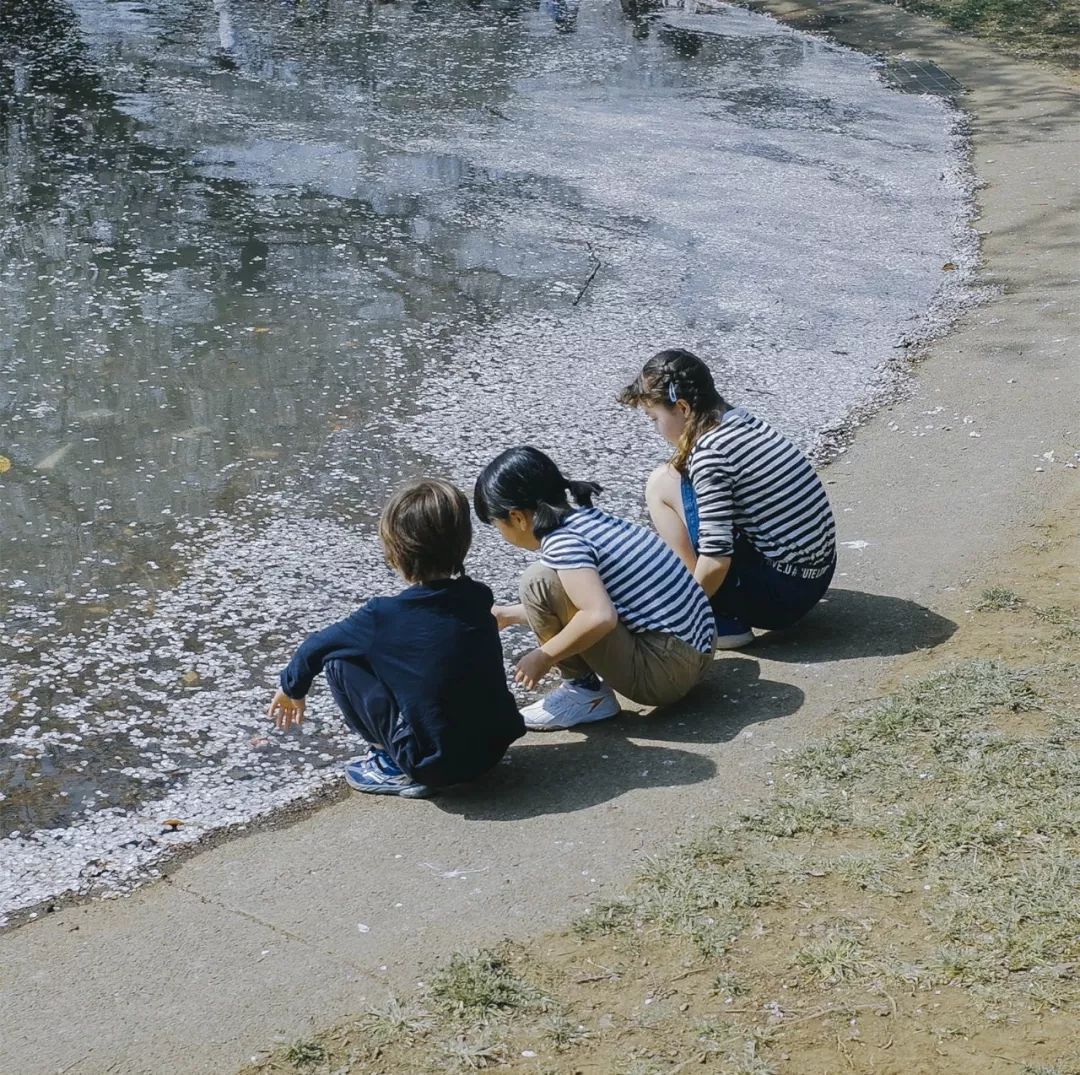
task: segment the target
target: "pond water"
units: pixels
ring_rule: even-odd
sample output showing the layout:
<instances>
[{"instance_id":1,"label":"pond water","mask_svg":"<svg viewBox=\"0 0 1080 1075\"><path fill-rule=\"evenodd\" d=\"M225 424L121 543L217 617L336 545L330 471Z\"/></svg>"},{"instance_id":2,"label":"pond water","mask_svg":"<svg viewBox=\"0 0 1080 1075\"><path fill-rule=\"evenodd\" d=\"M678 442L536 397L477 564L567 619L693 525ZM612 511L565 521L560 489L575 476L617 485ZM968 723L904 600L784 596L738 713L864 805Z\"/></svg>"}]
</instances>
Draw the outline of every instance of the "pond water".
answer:
<instances>
[{"instance_id":1,"label":"pond water","mask_svg":"<svg viewBox=\"0 0 1080 1075\"><path fill-rule=\"evenodd\" d=\"M890 90L871 60L735 8L708 15L667 12L628 17L613 0L419 0L371 5L350 0L5 0L0 27L0 455L11 464L0 476L0 917L65 892L103 892L135 884L170 849L309 795L333 779L350 746L321 692L305 732L258 743L274 674L303 635L394 584L375 543L373 523L389 490L419 472L444 474L464 484L500 448L526 440L550 450L569 473L605 484L604 506L640 517L643 477L665 452L641 418L616 407L613 394L659 346L686 345L710 359L725 395L779 423L809 449L827 451L834 433L895 385L903 344L943 321L972 262L962 155L953 113L940 101ZM482 531L472 569L508 598L523 560Z\"/></svg>"}]
</instances>

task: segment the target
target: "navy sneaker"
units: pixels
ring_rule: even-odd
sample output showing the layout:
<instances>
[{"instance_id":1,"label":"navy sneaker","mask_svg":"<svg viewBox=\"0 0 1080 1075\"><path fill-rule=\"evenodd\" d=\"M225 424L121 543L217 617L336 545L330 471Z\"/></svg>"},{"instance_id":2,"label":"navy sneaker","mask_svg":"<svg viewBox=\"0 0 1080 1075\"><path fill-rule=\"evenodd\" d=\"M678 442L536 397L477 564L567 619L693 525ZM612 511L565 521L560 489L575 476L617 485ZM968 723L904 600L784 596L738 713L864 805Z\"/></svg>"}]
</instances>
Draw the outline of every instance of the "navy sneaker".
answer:
<instances>
[{"instance_id":1,"label":"navy sneaker","mask_svg":"<svg viewBox=\"0 0 1080 1075\"><path fill-rule=\"evenodd\" d=\"M738 649L754 641L753 631L742 621L732 618L726 618L716 617L717 636L714 649L721 650Z\"/></svg>"},{"instance_id":2,"label":"navy sneaker","mask_svg":"<svg viewBox=\"0 0 1080 1075\"><path fill-rule=\"evenodd\" d=\"M395 763L385 751L374 749L366 755L352 760L345 766L345 778L350 787L358 791L367 793L393 795L408 798L424 798L433 794L433 788L412 781Z\"/></svg>"}]
</instances>

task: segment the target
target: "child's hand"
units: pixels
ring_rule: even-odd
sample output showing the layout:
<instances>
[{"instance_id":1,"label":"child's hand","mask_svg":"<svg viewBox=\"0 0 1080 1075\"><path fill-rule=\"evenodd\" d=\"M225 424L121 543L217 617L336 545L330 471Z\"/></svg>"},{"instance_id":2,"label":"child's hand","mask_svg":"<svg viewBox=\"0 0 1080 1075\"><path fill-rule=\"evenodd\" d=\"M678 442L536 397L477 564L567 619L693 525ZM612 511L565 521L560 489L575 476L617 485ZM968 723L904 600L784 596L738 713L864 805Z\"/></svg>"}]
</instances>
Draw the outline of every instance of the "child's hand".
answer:
<instances>
[{"instance_id":1,"label":"child's hand","mask_svg":"<svg viewBox=\"0 0 1080 1075\"><path fill-rule=\"evenodd\" d=\"M306 703L305 699L294 699L285 694L283 690L279 688L276 692L267 710L267 716L274 721L279 730L287 730L294 724L299 725L303 723Z\"/></svg>"},{"instance_id":2,"label":"child's hand","mask_svg":"<svg viewBox=\"0 0 1080 1075\"><path fill-rule=\"evenodd\" d=\"M493 605L491 610L500 631L512 626L524 625L528 623L522 604L514 605Z\"/></svg>"},{"instance_id":3,"label":"child's hand","mask_svg":"<svg viewBox=\"0 0 1080 1075\"><path fill-rule=\"evenodd\" d=\"M515 670L515 681L531 690L536 688L539 682L554 666L554 662L542 649L538 648L528 653L518 661Z\"/></svg>"}]
</instances>

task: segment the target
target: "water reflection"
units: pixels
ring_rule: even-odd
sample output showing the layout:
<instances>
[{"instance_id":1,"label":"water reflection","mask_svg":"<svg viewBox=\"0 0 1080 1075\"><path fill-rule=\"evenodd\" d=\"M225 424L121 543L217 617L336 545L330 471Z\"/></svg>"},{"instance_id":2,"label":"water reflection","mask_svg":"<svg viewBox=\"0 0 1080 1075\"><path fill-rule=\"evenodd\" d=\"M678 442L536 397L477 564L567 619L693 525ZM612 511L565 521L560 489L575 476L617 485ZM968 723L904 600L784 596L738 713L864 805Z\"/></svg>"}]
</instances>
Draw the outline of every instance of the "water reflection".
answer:
<instances>
[{"instance_id":1,"label":"water reflection","mask_svg":"<svg viewBox=\"0 0 1080 1075\"><path fill-rule=\"evenodd\" d=\"M579 0L540 0L540 11L551 19L557 29L562 32L569 33L575 30L580 5Z\"/></svg>"}]
</instances>

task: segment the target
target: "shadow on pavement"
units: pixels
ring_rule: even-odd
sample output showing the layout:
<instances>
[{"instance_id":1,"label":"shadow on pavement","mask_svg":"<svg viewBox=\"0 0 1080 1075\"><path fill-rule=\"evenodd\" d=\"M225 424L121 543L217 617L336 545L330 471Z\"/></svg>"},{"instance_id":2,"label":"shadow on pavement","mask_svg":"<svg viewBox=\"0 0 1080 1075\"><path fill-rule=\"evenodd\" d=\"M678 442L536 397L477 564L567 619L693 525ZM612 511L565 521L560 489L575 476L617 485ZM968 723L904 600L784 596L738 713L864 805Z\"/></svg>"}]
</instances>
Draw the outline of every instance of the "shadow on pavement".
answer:
<instances>
[{"instance_id":1,"label":"shadow on pavement","mask_svg":"<svg viewBox=\"0 0 1080 1075\"><path fill-rule=\"evenodd\" d=\"M626 712L618 720L582 728L590 737L613 736L674 742L724 742L735 738L745 726L796 713L804 703L805 693L795 685L770 679L761 679L760 663L747 655L726 654L717 658L705 679L680 702L647 714Z\"/></svg>"},{"instance_id":2,"label":"shadow on pavement","mask_svg":"<svg viewBox=\"0 0 1080 1075\"><path fill-rule=\"evenodd\" d=\"M569 742L562 737L569 733L548 733L546 740L533 733L512 747L505 762L479 781L447 790L430 801L447 813L458 814L468 820L514 821L546 815L559 815L596 806L635 788L680 786L708 780L717 773L713 761L696 753L662 746L636 745L622 736L595 737Z\"/></svg>"},{"instance_id":3,"label":"shadow on pavement","mask_svg":"<svg viewBox=\"0 0 1080 1075\"><path fill-rule=\"evenodd\" d=\"M787 631L775 631L761 636L745 653L774 661L801 663L816 663L860 658L893 656L933 647L949 639L958 627L954 622L912 601L853 590L833 589L799 624Z\"/></svg>"},{"instance_id":4,"label":"shadow on pavement","mask_svg":"<svg viewBox=\"0 0 1080 1075\"><path fill-rule=\"evenodd\" d=\"M681 702L648 715L626 712L617 718L563 733L530 733L511 748L508 761L474 784L449 789L431 801L441 809L474 820L516 820L583 809L617 798L633 788L685 786L710 779L718 772L714 761L698 753L666 745L634 742L643 738L668 743L714 743L732 740L745 726L796 712L805 700L802 690L791 685L760 678L759 662L742 657L731 657L716 662L703 682Z\"/></svg>"}]
</instances>

